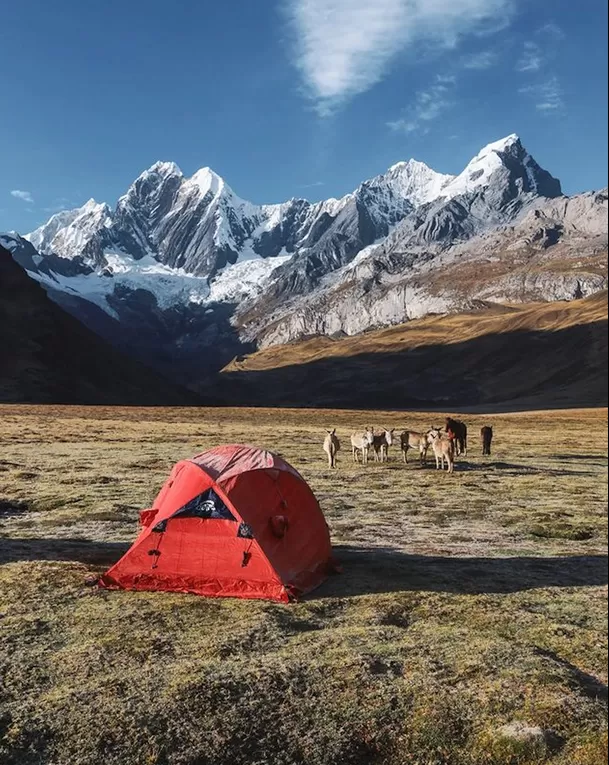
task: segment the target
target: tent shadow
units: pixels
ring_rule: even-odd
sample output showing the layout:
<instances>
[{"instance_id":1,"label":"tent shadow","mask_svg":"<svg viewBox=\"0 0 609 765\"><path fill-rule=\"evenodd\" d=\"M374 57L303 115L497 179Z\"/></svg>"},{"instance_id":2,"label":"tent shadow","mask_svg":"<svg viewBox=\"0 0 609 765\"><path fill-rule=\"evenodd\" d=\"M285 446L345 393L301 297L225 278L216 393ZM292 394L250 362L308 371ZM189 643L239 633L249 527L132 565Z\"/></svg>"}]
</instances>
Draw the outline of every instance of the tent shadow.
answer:
<instances>
[{"instance_id":1,"label":"tent shadow","mask_svg":"<svg viewBox=\"0 0 609 765\"><path fill-rule=\"evenodd\" d=\"M513 593L537 588L558 587L600 586L608 584L607 555L583 555L552 557L512 557L508 558L456 557L415 555L391 548L363 548L339 545L334 547L334 555L343 572L332 577L311 595L315 598L325 598L410 591L425 591L467 594Z\"/></svg>"},{"instance_id":2,"label":"tent shadow","mask_svg":"<svg viewBox=\"0 0 609 765\"><path fill-rule=\"evenodd\" d=\"M45 538L0 538L0 564L21 561L76 561L96 566L104 567L113 564L129 549L132 543L114 542L100 542L95 540L78 538L59 539Z\"/></svg>"},{"instance_id":3,"label":"tent shadow","mask_svg":"<svg viewBox=\"0 0 609 765\"><path fill-rule=\"evenodd\" d=\"M332 576L311 594L309 598L330 598L409 591L420 591L471 594L512 593L538 588L559 587L604 586L608 581L608 560L606 555L582 555L551 557L469 558L409 554L397 549L385 547L373 548L338 545L333 548L334 558L342 566L342 573ZM0 538L0 564L24 561L78 561L94 567L105 568L118 561L131 545L124 542L100 542L95 540L74 538L65 539L13 538Z\"/></svg>"}]
</instances>

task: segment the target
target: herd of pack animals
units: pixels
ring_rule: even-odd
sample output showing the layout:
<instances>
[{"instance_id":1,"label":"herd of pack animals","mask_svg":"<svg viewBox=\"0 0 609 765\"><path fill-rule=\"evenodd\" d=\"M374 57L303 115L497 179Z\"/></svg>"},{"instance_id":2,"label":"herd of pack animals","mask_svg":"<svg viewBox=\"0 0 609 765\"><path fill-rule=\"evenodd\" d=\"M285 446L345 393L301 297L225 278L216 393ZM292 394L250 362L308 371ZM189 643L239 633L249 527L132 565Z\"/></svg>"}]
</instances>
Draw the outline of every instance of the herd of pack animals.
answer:
<instances>
[{"instance_id":1,"label":"herd of pack animals","mask_svg":"<svg viewBox=\"0 0 609 765\"><path fill-rule=\"evenodd\" d=\"M408 464L408 451L412 450L419 455L420 465L425 465L430 446L436 461L436 469L453 472L456 456L467 456L467 425L461 421L447 416L444 428L431 427L427 432L404 430L399 435L399 442L404 462ZM353 463L367 464L371 450L376 461L383 462L388 461L388 450L396 441L395 429L388 430L384 429L378 433L371 427L366 427L361 431L353 432L350 439ZM337 455L341 448L340 440L336 434L336 429L328 430L322 446L328 460L328 467L337 468ZM483 456L490 456L493 431L491 426L483 426L480 431Z\"/></svg>"}]
</instances>

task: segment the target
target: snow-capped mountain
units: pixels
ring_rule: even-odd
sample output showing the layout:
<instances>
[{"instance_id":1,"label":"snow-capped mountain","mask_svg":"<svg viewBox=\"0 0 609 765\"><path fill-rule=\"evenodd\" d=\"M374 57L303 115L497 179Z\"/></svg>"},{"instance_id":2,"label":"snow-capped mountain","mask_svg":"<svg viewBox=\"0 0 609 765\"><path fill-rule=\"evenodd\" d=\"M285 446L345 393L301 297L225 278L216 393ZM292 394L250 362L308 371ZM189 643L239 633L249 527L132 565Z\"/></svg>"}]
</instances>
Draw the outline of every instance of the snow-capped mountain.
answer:
<instances>
[{"instance_id":1,"label":"snow-capped mountain","mask_svg":"<svg viewBox=\"0 0 609 765\"><path fill-rule=\"evenodd\" d=\"M283 301L266 300L265 312L257 301L247 302L237 310L234 321L239 325L243 339L255 340L257 348L281 344L312 335L354 335L367 330L397 324L432 313L445 314L477 309L489 303L531 303L582 298L607 289L608 195L606 190L557 198L537 197L517 216L497 225L478 228L472 205L467 208L465 197L428 211L428 217L413 215L421 224L417 230L410 216L397 226L382 242L364 249L348 264L324 277L316 287L303 296L286 297ZM481 202L475 196L470 202Z\"/></svg>"},{"instance_id":2,"label":"snow-capped mountain","mask_svg":"<svg viewBox=\"0 0 609 765\"><path fill-rule=\"evenodd\" d=\"M149 256L163 265L195 275L210 278L227 266L239 261L312 251L312 256L325 253L324 271L345 263L360 249L387 235L393 226L414 210L436 200L447 200L468 193L497 186L497 175L507 175L500 192L510 198L529 193L553 197L560 193L560 184L540 168L523 148L517 136L512 135L483 149L458 177L437 173L421 162L413 160L396 164L384 174L363 183L353 192L341 198L312 203L298 198L278 205L255 205L239 198L222 178L208 168L203 168L187 179L173 162L158 162L139 176L113 210L90 199L82 208L54 215L45 225L25 236L39 252L71 259L78 256L94 268L112 267L106 253L122 252L135 262Z\"/></svg>"},{"instance_id":3,"label":"snow-capped mountain","mask_svg":"<svg viewBox=\"0 0 609 765\"><path fill-rule=\"evenodd\" d=\"M285 255L316 244L334 220L347 210L364 209L375 234L386 234L391 226L416 207L435 198L453 178L435 172L422 163L411 160L394 166L385 174L364 183L352 193L340 199L330 199L316 204L298 198L278 205L254 205L239 198L222 178L208 168L203 168L187 179L174 163L158 162L139 176L113 210L92 200L79 209L55 214L45 225L25 236L43 254L54 254L66 258L80 257L95 267L112 266L104 256L108 252L122 251L137 261L149 255L160 263L199 276L212 277L227 265L239 261Z\"/></svg>"},{"instance_id":4,"label":"snow-capped mountain","mask_svg":"<svg viewBox=\"0 0 609 765\"><path fill-rule=\"evenodd\" d=\"M53 299L105 337L184 382L198 380L259 341L282 342L311 332L361 329L382 321L382 313L368 310L369 320L344 318L359 311L357 303L343 303L338 318L327 325L321 313L328 310L327 299L340 284L361 278L360 288L368 291L381 272L388 278L403 278L441 253L500 226L510 225L540 199L560 197L560 183L534 161L515 134L485 146L458 176L442 174L415 160L400 162L343 197L313 203L299 198L275 205L256 205L240 198L221 177L207 167L187 178L173 162L158 162L138 177L113 209L92 199L80 209L59 213L24 238L6 234L3 241L32 277L41 282ZM411 312L392 307L390 321L409 318ZM430 297L427 310L437 310L438 302ZM425 312L425 298L419 298L419 313Z\"/></svg>"},{"instance_id":5,"label":"snow-capped mountain","mask_svg":"<svg viewBox=\"0 0 609 765\"><path fill-rule=\"evenodd\" d=\"M109 241L107 233L112 224L111 210L107 204L100 204L91 199L84 205L74 210L57 213L44 225L26 237L41 254L54 254L60 257L70 259L80 257L92 266L104 264L104 247Z\"/></svg>"}]
</instances>

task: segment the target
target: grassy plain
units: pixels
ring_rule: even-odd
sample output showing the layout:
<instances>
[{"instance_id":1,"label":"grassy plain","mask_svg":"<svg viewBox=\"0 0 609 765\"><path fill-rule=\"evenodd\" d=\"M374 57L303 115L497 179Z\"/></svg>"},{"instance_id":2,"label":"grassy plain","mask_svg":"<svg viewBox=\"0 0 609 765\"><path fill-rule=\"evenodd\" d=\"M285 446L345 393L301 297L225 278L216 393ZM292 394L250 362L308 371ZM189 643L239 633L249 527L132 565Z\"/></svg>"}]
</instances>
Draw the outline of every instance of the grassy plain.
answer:
<instances>
[{"instance_id":1,"label":"grassy plain","mask_svg":"<svg viewBox=\"0 0 609 765\"><path fill-rule=\"evenodd\" d=\"M5 765L342 765L370 763L433 765L521 764L596 765L607 762L607 410L583 410L464 416L471 432L469 457L460 460L452 477L412 463L405 467L394 448L389 463L354 467L347 447L350 430L366 425L416 429L442 423L438 414L256 409L162 409L0 406L0 764ZM306 477L321 502L343 570L301 603L287 606L254 601L214 600L179 594L111 592L85 586L85 577L100 572L123 553L136 534L138 510L149 506L174 462L222 442L255 443L280 453ZM336 426L344 444L337 471L327 469L321 447L325 428ZM493 455L483 459L477 435L482 424L494 425ZM502 727L515 722L544 731L518 740Z\"/></svg>"}]
</instances>

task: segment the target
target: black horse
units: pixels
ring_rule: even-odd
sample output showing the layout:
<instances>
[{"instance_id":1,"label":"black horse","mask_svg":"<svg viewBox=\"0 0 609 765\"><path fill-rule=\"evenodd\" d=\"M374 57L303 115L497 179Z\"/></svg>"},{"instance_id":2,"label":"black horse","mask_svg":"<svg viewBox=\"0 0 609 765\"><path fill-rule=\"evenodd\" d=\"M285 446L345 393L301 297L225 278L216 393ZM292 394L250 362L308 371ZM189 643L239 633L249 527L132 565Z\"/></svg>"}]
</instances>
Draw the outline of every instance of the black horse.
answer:
<instances>
[{"instance_id":1,"label":"black horse","mask_svg":"<svg viewBox=\"0 0 609 765\"><path fill-rule=\"evenodd\" d=\"M457 455L467 455L467 426L461 421L448 417L446 417L445 429L447 433L455 442Z\"/></svg>"},{"instance_id":2,"label":"black horse","mask_svg":"<svg viewBox=\"0 0 609 765\"><path fill-rule=\"evenodd\" d=\"M491 456L491 443L493 435L493 430L491 426L483 426L481 429L482 451L483 456Z\"/></svg>"}]
</instances>

